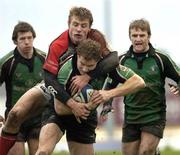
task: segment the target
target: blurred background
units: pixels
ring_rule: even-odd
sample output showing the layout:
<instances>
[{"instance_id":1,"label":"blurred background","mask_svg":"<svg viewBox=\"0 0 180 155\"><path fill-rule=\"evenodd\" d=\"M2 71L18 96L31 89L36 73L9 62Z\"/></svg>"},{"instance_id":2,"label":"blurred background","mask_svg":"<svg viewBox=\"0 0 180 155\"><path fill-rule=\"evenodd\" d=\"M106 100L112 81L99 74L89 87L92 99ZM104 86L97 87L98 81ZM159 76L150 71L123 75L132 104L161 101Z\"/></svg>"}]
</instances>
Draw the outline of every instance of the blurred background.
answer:
<instances>
[{"instance_id":1,"label":"blurred background","mask_svg":"<svg viewBox=\"0 0 180 155\"><path fill-rule=\"evenodd\" d=\"M119 54L127 50L130 45L128 34L128 27L130 22L135 19L144 18L150 22L152 34L151 43L157 48L163 49L166 53L170 55L175 62L180 66L180 48L179 44L180 28L180 21L178 18L180 15L179 0L135 0L137 1L129 0L68 0L64 1L56 0L13 0L15 1L7 0L1 0L0 3L0 58L15 47L11 39L13 28L20 21L25 21L30 23L35 29L37 36L34 42L34 46L44 51L48 51L48 47L52 40L53 40L68 27L67 23L69 11L70 8L74 6L81 6L86 7L91 10L94 17L94 22L92 27L98 29L104 33L112 50L117 50ZM113 104L115 112L111 114L107 122L99 122L99 125L97 129L97 142L95 145L95 149L100 151L103 150L120 150L121 146L121 132L123 117L123 104L122 102L123 98L116 98ZM160 150L169 147L180 151L180 145L177 143L180 138L180 97L175 97L168 93L168 86L167 88L167 125L164 137L160 144ZM4 109L5 97L4 88L3 85L0 89L0 114L4 114ZM67 146L65 142L65 137L56 147L56 151L67 150Z\"/></svg>"}]
</instances>

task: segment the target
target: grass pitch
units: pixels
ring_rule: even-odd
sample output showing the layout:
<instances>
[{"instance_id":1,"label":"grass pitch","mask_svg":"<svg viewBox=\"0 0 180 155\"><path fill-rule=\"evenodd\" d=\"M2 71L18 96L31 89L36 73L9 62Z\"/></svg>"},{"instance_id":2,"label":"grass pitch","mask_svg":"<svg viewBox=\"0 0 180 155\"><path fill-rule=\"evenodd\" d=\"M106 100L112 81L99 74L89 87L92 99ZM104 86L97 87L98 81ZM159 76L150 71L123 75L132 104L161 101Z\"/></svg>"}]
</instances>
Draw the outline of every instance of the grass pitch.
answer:
<instances>
[{"instance_id":1,"label":"grass pitch","mask_svg":"<svg viewBox=\"0 0 180 155\"><path fill-rule=\"evenodd\" d=\"M163 150L160 150L161 154L162 155L180 155L180 150L174 150L170 148L167 148ZM109 152L96 152L96 155L122 155L120 152L116 151L113 151ZM69 155L69 153L65 152L61 152L57 153L52 154L54 155Z\"/></svg>"}]
</instances>

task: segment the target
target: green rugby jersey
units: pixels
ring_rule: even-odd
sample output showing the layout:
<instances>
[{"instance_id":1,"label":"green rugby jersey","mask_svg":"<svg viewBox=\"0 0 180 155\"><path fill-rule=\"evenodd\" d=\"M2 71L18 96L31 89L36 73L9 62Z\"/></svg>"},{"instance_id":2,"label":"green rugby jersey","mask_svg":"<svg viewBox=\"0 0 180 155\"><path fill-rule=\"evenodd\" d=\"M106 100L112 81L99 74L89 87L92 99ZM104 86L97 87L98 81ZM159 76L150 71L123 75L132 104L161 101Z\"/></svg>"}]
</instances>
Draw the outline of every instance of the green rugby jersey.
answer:
<instances>
[{"instance_id":1,"label":"green rugby jersey","mask_svg":"<svg viewBox=\"0 0 180 155\"><path fill-rule=\"evenodd\" d=\"M8 113L13 106L17 101L26 91L34 86L41 81L42 81L43 77L43 71L42 67L45 60L45 53L39 50L34 48L33 51L34 49L33 57L30 59L26 59L21 56L16 48L15 50L10 52L6 55L0 59L0 84L5 83L6 91L6 112Z\"/></svg>"},{"instance_id":2,"label":"green rugby jersey","mask_svg":"<svg viewBox=\"0 0 180 155\"><path fill-rule=\"evenodd\" d=\"M164 86L166 77L170 78L175 81L179 86L180 82L180 70L176 64L172 61L170 57L154 49L152 45L150 43L150 48L148 52L139 54L133 53L132 45L127 53L120 56L120 63L130 68L143 78L146 84L146 87L142 89L135 93L127 95L124 99L125 109L124 116L126 124L127 123L133 124L142 123L146 123L158 120L165 120L166 118L166 107L165 90Z\"/></svg>"}]
</instances>

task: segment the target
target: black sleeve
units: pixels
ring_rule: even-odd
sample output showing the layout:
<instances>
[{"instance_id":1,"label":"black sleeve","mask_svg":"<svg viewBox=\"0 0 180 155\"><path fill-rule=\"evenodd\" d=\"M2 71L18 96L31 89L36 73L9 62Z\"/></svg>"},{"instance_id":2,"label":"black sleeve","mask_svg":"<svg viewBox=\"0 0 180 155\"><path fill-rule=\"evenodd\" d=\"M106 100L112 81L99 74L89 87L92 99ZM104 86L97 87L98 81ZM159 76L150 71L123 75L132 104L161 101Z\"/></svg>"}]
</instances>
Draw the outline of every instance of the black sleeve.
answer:
<instances>
[{"instance_id":1,"label":"black sleeve","mask_svg":"<svg viewBox=\"0 0 180 155\"><path fill-rule=\"evenodd\" d=\"M115 68L116 68L119 63L119 60L117 51L112 51L114 52L111 52L100 61L97 66L96 69L88 73L89 76L94 79L95 78L99 78L97 77L103 76L110 72L111 71Z\"/></svg>"},{"instance_id":2,"label":"black sleeve","mask_svg":"<svg viewBox=\"0 0 180 155\"><path fill-rule=\"evenodd\" d=\"M57 99L61 102L65 104L66 104L66 103L71 97L66 91L64 88L64 85L60 84L57 80L57 77L53 74L49 72L46 70L44 70L44 79L46 88L52 88L48 90L52 91L53 95L55 95L56 99Z\"/></svg>"},{"instance_id":3,"label":"black sleeve","mask_svg":"<svg viewBox=\"0 0 180 155\"><path fill-rule=\"evenodd\" d=\"M11 75L12 67L9 67L12 65L13 67L12 59L9 59L9 60L3 63L0 62L0 86L3 82L8 81L8 82L12 80L9 79L11 79Z\"/></svg>"},{"instance_id":4,"label":"black sleeve","mask_svg":"<svg viewBox=\"0 0 180 155\"><path fill-rule=\"evenodd\" d=\"M164 55L161 55L161 57L163 61L164 67L164 71L165 77L167 77L173 80L178 84L180 83L180 69L171 58Z\"/></svg>"},{"instance_id":5,"label":"black sleeve","mask_svg":"<svg viewBox=\"0 0 180 155\"><path fill-rule=\"evenodd\" d=\"M5 77L8 75L5 73L5 70L3 66L0 66L3 68L0 68L0 85L5 81Z\"/></svg>"}]
</instances>

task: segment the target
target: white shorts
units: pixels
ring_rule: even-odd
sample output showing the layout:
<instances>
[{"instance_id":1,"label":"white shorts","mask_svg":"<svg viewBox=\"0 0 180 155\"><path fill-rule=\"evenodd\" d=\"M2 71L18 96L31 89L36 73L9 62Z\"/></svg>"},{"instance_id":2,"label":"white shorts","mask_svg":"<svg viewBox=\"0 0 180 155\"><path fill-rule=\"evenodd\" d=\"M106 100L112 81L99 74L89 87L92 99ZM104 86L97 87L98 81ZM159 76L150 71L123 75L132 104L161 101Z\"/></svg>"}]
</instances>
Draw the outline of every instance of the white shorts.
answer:
<instances>
[{"instance_id":1,"label":"white shorts","mask_svg":"<svg viewBox=\"0 0 180 155\"><path fill-rule=\"evenodd\" d=\"M45 87L45 83L43 82L39 83L34 87L40 90L47 101L49 101L53 99L54 99L54 97L52 93L51 94L50 90Z\"/></svg>"}]
</instances>

